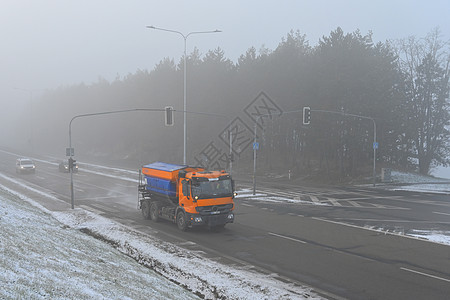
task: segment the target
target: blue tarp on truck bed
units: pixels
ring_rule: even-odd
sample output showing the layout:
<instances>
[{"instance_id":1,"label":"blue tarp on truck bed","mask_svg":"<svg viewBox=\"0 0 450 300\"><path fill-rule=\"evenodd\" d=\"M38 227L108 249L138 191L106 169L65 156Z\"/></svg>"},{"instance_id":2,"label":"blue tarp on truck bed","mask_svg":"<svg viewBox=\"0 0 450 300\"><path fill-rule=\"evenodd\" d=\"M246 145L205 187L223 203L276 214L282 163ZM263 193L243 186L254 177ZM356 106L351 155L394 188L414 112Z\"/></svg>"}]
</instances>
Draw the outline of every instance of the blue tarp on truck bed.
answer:
<instances>
[{"instance_id":1,"label":"blue tarp on truck bed","mask_svg":"<svg viewBox=\"0 0 450 300\"><path fill-rule=\"evenodd\" d=\"M167 197L172 198L176 197L176 182L173 182L168 180L147 176L145 176L147 185L146 184L146 189L156 193L162 196L169 196Z\"/></svg>"},{"instance_id":2,"label":"blue tarp on truck bed","mask_svg":"<svg viewBox=\"0 0 450 300\"><path fill-rule=\"evenodd\" d=\"M178 165L161 162L156 162L149 164L145 165L142 167L146 182L146 189L152 192L157 195L165 198L176 199L177 191L177 187L176 178L178 171L187 167L188 166L182 165Z\"/></svg>"}]
</instances>

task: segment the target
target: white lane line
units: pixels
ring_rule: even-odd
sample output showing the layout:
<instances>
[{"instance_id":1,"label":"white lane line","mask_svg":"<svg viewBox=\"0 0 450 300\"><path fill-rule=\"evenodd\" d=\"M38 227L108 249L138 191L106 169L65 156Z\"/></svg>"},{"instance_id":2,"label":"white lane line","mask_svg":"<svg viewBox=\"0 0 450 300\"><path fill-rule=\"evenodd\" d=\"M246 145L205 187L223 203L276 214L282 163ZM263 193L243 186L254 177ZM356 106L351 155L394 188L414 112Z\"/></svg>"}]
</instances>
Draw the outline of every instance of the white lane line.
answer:
<instances>
[{"instance_id":1,"label":"white lane line","mask_svg":"<svg viewBox=\"0 0 450 300\"><path fill-rule=\"evenodd\" d=\"M103 213L107 212L114 213L118 212L118 210L114 208L109 207L109 206L97 204L90 204L90 206L96 208L96 209L100 209Z\"/></svg>"},{"instance_id":2,"label":"white lane line","mask_svg":"<svg viewBox=\"0 0 450 300\"><path fill-rule=\"evenodd\" d=\"M380 208L384 208L385 206L379 204L371 203L371 205L373 205L375 207Z\"/></svg>"},{"instance_id":3,"label":"white lane line","mask_svg":"<svg viewBox=\"0 0 450 300\"><path fill-rule=\"evenodd\" d=\"M397 233L369 228L345 223L336 221L329 220L321 218L316 217L312 217L311 219L340 225L359 229L364 230L381 233L384 233L384 235L396 236L399 237L415 240L424 242L435 243L435 242L421 238L415 237L416 236L405 235ZM405 222L413 222L411 221L402 221Z\"/></svg>"},{"instance_id":4,"label":"white lane line","mask_svg":"<svg viewBox=\"0 0 450 300\"><path fill-rule=\"evenodd\" d=\"M241 203L241 205L249 207L253 207L254 206L249 204L243 203Z\"/></svg>"},{"instance_id":5,"label":"white lane line","mask_svg":"<svg viewBox=\"0 0 450 300\"><path fill-rule=\"evenodd\" d=\"M114 198L119 199L124 197L120 195L118 196L109 196L95 197L79 198L76 199L80 201L85 201L92 200L96 201L104 199L112 199Z\"/></svg>"},{"instance_id":6,"label":"white lane line","mask_svg":"<svg viewBox=\"0 0 450 300\"><path fill-rule=\"evenodd\" d=\"M336 218L336 220L341 220L356 221L375 222L385 222L404 223L413 223L432 224L436 223L441 224L450 224L450 222L442 222L428 221L426 220L422 221L414 220L410 220L382 219L361 218L360 218Z\"/></svg>"},{"instance_id":7,"label":"white lane line","mask_svg":"<svg viewBox=\"0 0 450 300\"><path fill-rule=\"evenodd\" d=\"M347 200L348 203L355 207L361 207L361 205L359 203L352 201Z\"/></svg>"},{"instance_id":8,"label":"white lane line","mask_svg":"<svg viewBox=\"0 0 450 300\"><path fill-rule=\"evenodd\" d=\"M311 195L309 195L310 198L312 202L317 203L321 203L319 199L318 198L318 197Z\"/></svg>"},{"instance_id":9,"label":"white lane line","mask_svg":"<svg viewBox=\"0 0 450 300\"><path fill-rule=\"evenodd\" d=\"M95 213L99 215L101 215L105 213L104 211L101 211L92 207L90 207L86 205L79 205L79 207L89 211Z\"/></svg>"},{"instance_id":10,"label":"white lane line","mask_svg":"<svg viewBox=\"0 0 450 300\"><path fill-rule=\"evenodd\" d=\"M327 198L328 201L332 203L332 205L337 206L342 206L336 199L332 198Z\"/></svg>"},{"instance_id":11,"label":"white lane line","mask_svg":"<svg viewBox=\"0 0 450 300\"><path fill-rule=\"evenodd\" d=\"M306 244L307 242L297 239L292 238L285 236L274 233L269 232L268 234L271 235L286 239L301 243Z\"/></svg>"},{"instance_id":12,"label":"white lane line","mask_svg":"<svg viewBox=\"0 0 450 300\"><path fill-rule=\"evenodd\" d=\"M448 279L440 277L425 273L414 270L413 270L406 268L401 267L400 269L402 269L402 270L418 274L432 278L448 282L450 282L450 279Z\"/></svg>"},{"instance_id":13,"label":"white lane line","mask_svg":"<svg viewBox=\"0 0 450 300\"><path fill-rule=\"evenodd\" d=\"M438 212L434 212L432 213L438 214L450 216L450 214L446 213Z\"/></svg>"}]
</instances>

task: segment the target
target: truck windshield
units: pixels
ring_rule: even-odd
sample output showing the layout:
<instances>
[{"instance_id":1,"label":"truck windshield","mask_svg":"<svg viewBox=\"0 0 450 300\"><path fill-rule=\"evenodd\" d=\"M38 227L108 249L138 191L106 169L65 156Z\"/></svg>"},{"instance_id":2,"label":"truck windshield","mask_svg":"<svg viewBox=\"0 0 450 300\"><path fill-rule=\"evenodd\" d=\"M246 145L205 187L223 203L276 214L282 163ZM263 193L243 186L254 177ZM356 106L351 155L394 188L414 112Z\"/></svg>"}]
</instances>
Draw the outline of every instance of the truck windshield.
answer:
<instances>
[{"instance_id":1,"label":"truck windshield","mask_svg":"<svg viewBox=\"0 0 450 300\"><path fill-rule=\"evenodd\" d=\"M233 193L231 179L224 179L226 180L206 181L202 181L192 186L192 193L194 197L198 195L198 199L216 198L223 197L231 197Z\"/></svg>"}]
</instances>

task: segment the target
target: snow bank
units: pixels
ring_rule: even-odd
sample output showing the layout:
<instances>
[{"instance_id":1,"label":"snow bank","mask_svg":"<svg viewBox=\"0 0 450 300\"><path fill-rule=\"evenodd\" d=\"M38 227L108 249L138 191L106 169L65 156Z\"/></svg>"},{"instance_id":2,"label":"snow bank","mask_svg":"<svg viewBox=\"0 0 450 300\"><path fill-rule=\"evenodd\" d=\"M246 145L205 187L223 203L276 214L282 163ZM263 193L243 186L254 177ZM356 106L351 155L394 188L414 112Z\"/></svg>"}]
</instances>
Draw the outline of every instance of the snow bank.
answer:
<instances>
[{"instance_id":1,"label":"snow bank","mask_svg":"<svg viewBox=\"0 0 450 300\"><path fill-rule=\"evenodd\" d=\"M0 233L0 280L1 284L0 299L184 299L199 299L195 295L183 288L169 281L155 272L138 264L132 259L126 256L102 242L65 225L50 216L48 211L43 212L17 196L0 191L0 223L2 229Z\"/></svg>"},{"instance_id":2,"label":"snow bank","mask_svg":"<svg viewBox=\"0 0 450 300\"><path fill-rule=\"evenodd\" d=\"M195 295L209 299L320 299L307 288L279 281L272 275L266 275L242 268L219 264L198 254L176 246L81 209L59 212L48 211L31 199L0 185L0 189L16 194L1 198L1 213L0 218L2 226L9 229L2 231L2 252L14 259L1 262L0 266L4 271L0 278L7 283L0 296L7 298L64 298L91 299L95 298L138 299L146 298L159 299L193 299ZM122 257L109 246L127 255ZM25 204L24 200L39 208L39 210ZM156 276L153 271L163 276Z\"/></svg>"}]
</instances>

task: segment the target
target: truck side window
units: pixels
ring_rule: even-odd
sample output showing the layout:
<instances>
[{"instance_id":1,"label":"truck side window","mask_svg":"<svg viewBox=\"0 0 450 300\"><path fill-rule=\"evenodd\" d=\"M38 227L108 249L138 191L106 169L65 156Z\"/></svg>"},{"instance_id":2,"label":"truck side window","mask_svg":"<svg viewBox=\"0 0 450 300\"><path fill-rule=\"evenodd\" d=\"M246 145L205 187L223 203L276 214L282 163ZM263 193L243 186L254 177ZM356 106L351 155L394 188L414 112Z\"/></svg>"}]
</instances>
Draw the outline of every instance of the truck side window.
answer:
<instances>
[{"instance_id":1,"label":"truck side window","mask_svg":"<svg viewBox=\"0 0 450 300\"><path fill-rule=\"evenodd\" d=\"M182 183L182 189L183 195L188 197L190 196L189 187L189 181L187 180L183 180Z\"/></svg>"}]
</instances>

